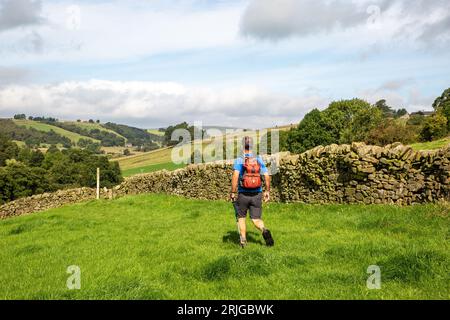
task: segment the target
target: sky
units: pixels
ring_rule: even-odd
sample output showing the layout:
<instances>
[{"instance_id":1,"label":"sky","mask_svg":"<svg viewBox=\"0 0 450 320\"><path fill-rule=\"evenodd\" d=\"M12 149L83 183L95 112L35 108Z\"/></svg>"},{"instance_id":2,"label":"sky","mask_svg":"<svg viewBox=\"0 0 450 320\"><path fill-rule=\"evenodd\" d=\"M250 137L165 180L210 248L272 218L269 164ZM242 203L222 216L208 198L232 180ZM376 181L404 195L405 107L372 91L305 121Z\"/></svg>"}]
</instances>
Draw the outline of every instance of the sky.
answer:
<instances>
[{"instance_id":1,"label":"sky","mask_svg":"<svg viewBox=\"0 0 450 320\"><path fill-rule=\"evenodd\" d=\"M430 110L433 100L450 86L450 1L443 0L210 0L0 0L0 117L10 117L17 113L35 116L50 116L65 120L98 119L149 128L163 127L184 121L223 126L262 128L299 122L313 108L325 109L331 101L358 97L372 103L384 98L394 108L405 108L409 111Z\"/></svg>"}]
</instances>

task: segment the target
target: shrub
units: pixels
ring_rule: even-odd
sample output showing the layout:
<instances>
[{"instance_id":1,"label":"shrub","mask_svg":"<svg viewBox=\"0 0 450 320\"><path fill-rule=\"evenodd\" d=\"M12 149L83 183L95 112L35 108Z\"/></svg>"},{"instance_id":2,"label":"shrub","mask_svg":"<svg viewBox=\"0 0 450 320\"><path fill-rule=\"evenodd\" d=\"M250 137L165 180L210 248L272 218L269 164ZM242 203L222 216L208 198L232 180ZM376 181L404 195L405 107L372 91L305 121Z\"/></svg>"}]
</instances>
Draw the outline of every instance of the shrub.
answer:
<instances>
[{"instance_id":1,"label":"shrub","mask_svg":"<svg viewBox=\"0 0 450 320\"><path fill-rule=\"evenodd\" d=\"M434 115L426 118L425 122L422 129L420 133L420 137L421 141L430 141L441 138L446 136L447 132L447 119L442 113L437 113Z\"/></svg>"},{"instance_id":2,"label":"shrub","mask_svg":"<svg viewBox=\"0 0 450 320\"><path fill-rule=\"evenodd\" d=\"M392 119L388 119L382 124L370 130L365 141L368 144L370 144L382 146L396 142L400 142L404 144L408 144L416 141L418 133L418 127L409 125L402 124L397 121Z\"/></svg>"},{"instance_id":3,"label":"shrub","mask_svg":"<svg viewBox=\"0 0 450 320\"><path fill-rule=\"evenodd\" d=\"M433 104L433 108L434 108L436 112L440 112L447 120L447 130L450 131L450 87L443 92L441 96L436 99Z\"/></svg>"}]
</instances>

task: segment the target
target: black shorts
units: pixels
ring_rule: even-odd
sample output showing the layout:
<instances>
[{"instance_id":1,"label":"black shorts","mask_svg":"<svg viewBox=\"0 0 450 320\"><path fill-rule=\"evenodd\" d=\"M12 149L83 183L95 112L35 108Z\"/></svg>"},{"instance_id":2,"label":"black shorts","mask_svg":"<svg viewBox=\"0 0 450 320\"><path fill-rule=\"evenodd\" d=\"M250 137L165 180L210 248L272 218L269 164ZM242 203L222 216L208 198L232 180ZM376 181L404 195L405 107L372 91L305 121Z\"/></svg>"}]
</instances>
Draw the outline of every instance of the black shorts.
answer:
<instances>
[{"instance_id":1,"label":"black shorts","mask_svg":"<svg viewBox=\"0 0 450 320\"><path fill-rule=\"evenodd\" d=\"M247 214L247 211L250 211L250 215L251 219L261 219L262 215L262 193L260 192L258 193L239 193L237 200L235 204L237 212L238 218L246 218Z\"/></svg>"}]
</instances>

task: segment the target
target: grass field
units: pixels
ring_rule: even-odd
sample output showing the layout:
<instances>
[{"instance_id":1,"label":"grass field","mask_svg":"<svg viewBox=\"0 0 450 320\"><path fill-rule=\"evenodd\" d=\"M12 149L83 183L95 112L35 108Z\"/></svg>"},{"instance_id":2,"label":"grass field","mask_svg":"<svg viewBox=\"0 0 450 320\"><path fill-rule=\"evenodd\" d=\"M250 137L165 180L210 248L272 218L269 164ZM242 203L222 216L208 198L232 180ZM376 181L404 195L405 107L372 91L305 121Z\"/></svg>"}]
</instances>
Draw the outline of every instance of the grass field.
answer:
<instances>
[{"instance_id":1,"label":"grass field","mask_svg":"<svg viewBox=\"0 0 450 320\"><path fill-rule=\"evenodd\" d=\"M158 136L164 136L164 132L160 131L157 129L148 129L147 132Z\"/></svg>"},{"instance_id":2,"label":"grass field","mask_svg":"<svg viewBox=\"0 0 450 320\"><path fill-rule=\"evenodd\" d=\"M106 128L101 125L102 124L96 123L83 122L71 121L63 121L66 123L75 125L83 129L90 130L88 131L92 130L97 129L104 132L108 132L113 134L119 137L121 137L125 139L126 142L127 140L127 139L118 133L112 130Z\"/></svg>"},{"instance_id":3,"label":"grass field","mask_svg":"<svg viewBox=\"0 0 450 320\"><path fill-rule=\"evenodd\" d=\"M124 170L122 172L123 177L127 177L138 174L147 173L163 170L167 170L172 171L178 169L183 168L187 165L183 164L175 164L172 162L167 162L169 163L165 163L152 165Z\"/></svg>"},{"instance_id":4,"label":"grass field","mask_svg":"<svg viewBox=\"0 0 450 320\"><path fill-rule=\"evenodd\" d=\"M14 144L15 142L20 148L21 146L21 148L26 146L25 142L23 141L13 140Z\"/></svg>"},{"instance_id":5,"label":"grass field","mask_svg":"<svg viewBox=\"0 0 450 320\"><path fill-rule=\"evenodd\" d=\"M27 120L15 120L17 119L13 120L17 125L26 127L27 128L33 128L39 131L48 132L52 130L56 133L69 139L73 142L77 143L80 139L85 139L100 143L100 141L89 137L83 136L79 134L69 131L63 129L58 127L43 123L37 121Z\"/></svg>"},{"instance_id":6,"label":"grass field","mask_svg":"<svg viewBox=\"0 0 450 320\"><path fill-rule=\"evenodd\" d=\"M172 148L162 148L152 151L148 152L130 156L118 158L113 160L118 162L122 170L126 171L130 169L138 169L153 165L166 163L171 162L171 156Z\"/></svg>"},{"instance_id":7,"label":"grass field","mask_svg":"<svg viewBox=\"0 0 450 320\"><path fill-rule=\"evenodd\" d=\"M433 150L441 148L449 144L450 144L450 137L446 137L448 138L445 138L437 140L431 142L417 143L411 145L411 147L415 150Z\"/></svg>"},{"instance_id":8,"label":"grass field","mask_svg":"<svg viewBox=\"0 0 450 320\"><path fill-rule=\"evenodd\" d=\"M269 248L262 244L262 238L253 228L249 228L249 246L243 250L236 245L238 237L230 204L226 202L191 200L165 195L140 195L109 201L90 202L56 209L43 213L0 221L0 299L255 299L450 299L449 265L450 259L448 206L430 205L403 207L386 206L270 204L265 208L266 225L272 230L276 243L275 247ZM369 290L366 286L368 265L378 265L381 269L381 290ZM81 271L81 290L68 290L65 285L68 278L67 268L72 265L79 266Z\"/></svg>"},{"instance_id":9,"label":"grass field","mask_svg":"<svg viewBox=\"0 0 450 320\"><path fill-rule=\"evenodd\" d=\"M176 165L172 163L172 156L173 147L165 147L160 149L148 152L130 156L113 159L113 161L118 161L119 164L123 172L130 172L133 174L141 173L141 170L147 170L156 165L168 167L166 169L175 168L183 167L180 165ZM204 146L206 146L211 143L211 139L206 139L202 142ZM245 132L240 135L245 135ZM194 142L197 144L199 142Z\"/></svg>"}]
</instances>

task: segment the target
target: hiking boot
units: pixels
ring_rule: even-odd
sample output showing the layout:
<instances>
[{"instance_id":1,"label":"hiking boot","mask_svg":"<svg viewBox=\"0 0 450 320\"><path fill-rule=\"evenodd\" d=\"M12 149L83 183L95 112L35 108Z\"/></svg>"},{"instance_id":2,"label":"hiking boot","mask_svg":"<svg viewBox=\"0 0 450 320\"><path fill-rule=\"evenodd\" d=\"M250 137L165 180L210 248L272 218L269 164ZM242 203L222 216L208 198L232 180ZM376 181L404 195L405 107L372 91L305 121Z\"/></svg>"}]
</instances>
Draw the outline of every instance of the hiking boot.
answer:
<instances>
[{"instance_id":1,"label":"hiking boot","mask_svg":"<svg viewBox=\"0 0 450 320\"><path fill-rule=\"evenodd\" d=\"M271 233L268 229L264 229L263 233L262 234L267 246L272 246L274 245L274 241L272 237Z\"/></svg>"}]
</instances>

